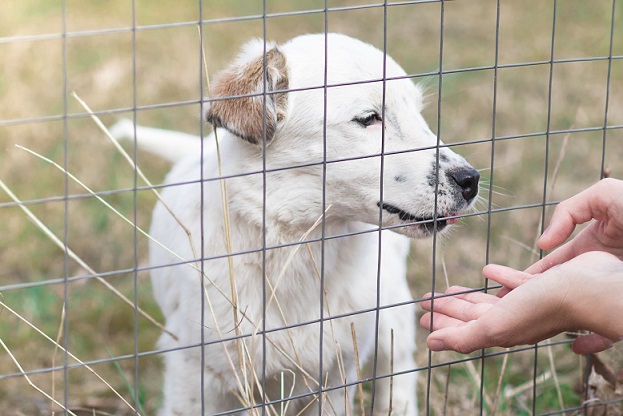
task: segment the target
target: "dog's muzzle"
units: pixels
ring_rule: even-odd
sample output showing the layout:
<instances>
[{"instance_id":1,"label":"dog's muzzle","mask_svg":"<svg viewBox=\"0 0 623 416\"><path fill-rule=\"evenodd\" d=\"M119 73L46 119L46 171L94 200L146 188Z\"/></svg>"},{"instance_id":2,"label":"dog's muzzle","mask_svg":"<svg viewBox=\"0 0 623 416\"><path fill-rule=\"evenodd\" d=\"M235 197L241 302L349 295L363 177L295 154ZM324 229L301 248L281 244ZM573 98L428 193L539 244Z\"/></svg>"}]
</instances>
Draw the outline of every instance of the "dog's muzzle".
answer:
<instances>
[{"instance_id":1,"label":"dog's muzzle","mask_svg":"<svg viewBox=\"0 0 623 416\"><path fill-rule=\"evenodd\" d=\"M378 207L390 214L395 214L405 225L414 226L425 236L430 235L436 230L441 231L449 225L455 224L459 219L460 212L471 205L478 194L478 186L480 175L475 169L470 166L465 166L453 169L446 172L447 180L447 184L453 189L452 191L454 202L448 210L444 212L432 213L426 216L416 215L404 210L397 206L384 202L377 202Z\"/></svg>"},{"instance_id":2,"label":"dog's muzzle","mask_svg":"<svg viewBox=\"0 0 623 416\"><path fill-rule=\"evenodd\" d=\"M466 202L470 203L478 194L478 186L480 175L475 169L471 167L463 167L449 171L445 174L448 176L449 181L454 182L460 189L462 195Z\"/></svg>"}]
</instances>

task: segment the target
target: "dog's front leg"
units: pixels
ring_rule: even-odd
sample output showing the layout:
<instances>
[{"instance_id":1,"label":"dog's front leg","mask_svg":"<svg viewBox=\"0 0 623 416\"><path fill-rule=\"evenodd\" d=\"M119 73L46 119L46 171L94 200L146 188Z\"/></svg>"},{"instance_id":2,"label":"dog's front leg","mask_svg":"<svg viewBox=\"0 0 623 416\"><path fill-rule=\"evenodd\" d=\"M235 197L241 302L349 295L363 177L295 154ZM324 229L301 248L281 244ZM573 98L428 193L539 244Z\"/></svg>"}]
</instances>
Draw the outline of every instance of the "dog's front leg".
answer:
<instances>
[{"instance_id":1,"label":"dog's front leg","mask_svg":"<svg viewBox=\"0 0 623 416\"><path fill-rule=\"evenodd\" d=\"M165 354L164 400L158 416L166 416L209 415L232 411L238 409L234 414L238 416L246 416L253 413L243 410L243 406L232 391L236 386L231 386L229 380L223 375L216 373L208 367L201 369L201 347L191 348L191 349L172 351ZM205 347L205 357L207 361L219 356L214 354L215 346ZM204 390L202 395L200 387L203 383Z\"/></svg>"},{"instance_id":2,"label":"dog's front leg","mask_svg":"<svg viewBox=\"0 0 623 416\"><path fill-rule=\"evenodd\" d=\"M411 304L397 307L391 307L380 312L379 337L377 363L377 379L375 383L375 402L374 415L388 415L390 410L392 415L416 416L417 412L417 400L416 391L417 373L413 372L416 367L414 359L415 349L415 307Z\"/></svg>"},{"instance_id":3,"label":"dog's front leg","mask_svg":"<svg viewBox=\"0 0 623 416\"><path fill-rule=\"evenodd\" d=\"M415 303L404 303L413 301L406 279L406 260L408 256L410 245L409 241L403 237L391 232L386 231L383 236L383 244L382 248L380 286L382 303L385 307L380 310L376 375L380 377L375 384L375 404L374 413L378 415L388 415L389 409L393 415L417 416L417 404L416 387L417 377L415 361L416 345L415 333L416 325Z\"/></svg>"}]
</instances>

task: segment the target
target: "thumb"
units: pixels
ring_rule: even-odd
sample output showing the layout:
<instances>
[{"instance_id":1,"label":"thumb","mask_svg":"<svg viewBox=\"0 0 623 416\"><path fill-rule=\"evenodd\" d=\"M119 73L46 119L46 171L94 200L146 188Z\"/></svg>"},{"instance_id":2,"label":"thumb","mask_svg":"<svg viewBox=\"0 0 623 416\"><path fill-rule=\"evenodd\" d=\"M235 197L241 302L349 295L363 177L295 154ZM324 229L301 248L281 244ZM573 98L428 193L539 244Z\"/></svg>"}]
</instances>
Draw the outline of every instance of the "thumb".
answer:
<instances>
[{"instance_id":1,"label":"thumb","mask_svg":"<svg viewBox=\"0 0 623 416\"><path fill-rule=\"evenodd\" d=\"M467 354L480 349L492 346L487 340L485 332L477 328L477 321L471 321L462 325L440 329L430 334L427 339L427 346L432 351L439 351L450 350L462 353Z\"/></svg>"},{"instance_id":2,"label":"thumb","mask_svg":"<svg viewBox=\"0 0 623 416\"><path fill-rule=\"evenodd\" d=\"M597 183L576 195L562 202L556 206L548 227L540 238L538 242L539 247L545 250L551 250L561 244L571 235L578 224L586 223L593 218L602 221L608 221L608 211L613 201L613 194L617 194L613 188L621 185L613 183L612 180L606 179Z\"/></svg>"},{"instance_id":3,"label":"thumb","mask_svg":"<svg viewBox=\"0 0 623 416\"><path fill-rule=\"evenodd\" d=\"M609 348L613 345L613 341L602 336L594 333L590 334L579 337L573 342L572 346L572 350L577 354L588 354L600 352L605 350Z\"/></svg>"}]
</instances>

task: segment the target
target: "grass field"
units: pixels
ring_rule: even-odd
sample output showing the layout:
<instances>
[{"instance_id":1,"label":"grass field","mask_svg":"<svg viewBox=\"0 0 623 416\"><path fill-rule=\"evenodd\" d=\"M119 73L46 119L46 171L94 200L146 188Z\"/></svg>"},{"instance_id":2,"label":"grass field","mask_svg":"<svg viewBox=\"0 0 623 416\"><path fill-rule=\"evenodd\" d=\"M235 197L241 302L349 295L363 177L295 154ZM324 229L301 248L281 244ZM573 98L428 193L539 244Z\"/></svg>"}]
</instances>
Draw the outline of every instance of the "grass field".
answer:
<instances>
[{"instance_id":1,"label":"grass field","mask_svg":"<svg viewBox=\"0 0 623 416\"><path fill-rule=\"evenodd\" d=\"M132 414L119 395L146 415L153 415L160 402L160 361L152 352L160 330L93 277L93 271L159 322L163 320L151 296L148 273L132 271L146 265L147 241L135 229L54 166L15 146L20 145L59 163L139 227L147 229L155 198L150 191L131 192L136 179L132 168L70 94L75 91L110 127L118 118L135 116L140 124L200 134L202 122L198 100L202 97L199 32L195 23L200 19L199 1L135 0L135 21L140 28L133 39L131 0L89 2L66 0L65 20L61 1L24 0L3 3L0 20L0 180L84 262L72 260L0 189L0 300L7 306L0 309L0 415L58 414L61 410L19 374L18 362L36 387L63 404L67 393L68 405L76 414ZM611 177L623 178L623 1L616 0L612 37L612 0L566 0L555 3L541 0L500 1L498 36L495 0L461 0L446 2L443 15L439 1L377 7L363 0L329 1L330 13L322 13L324 1L267 0L266 37L281 42L299 34L329 31L346 33L381 47L386 33L388 53L428 89L425 117L433 130L481 171L485 183L477 214L462 220L449 237L438 240L434 253L431 241L414 241L409 275L415 297L433 289L443 291L448 283L482 287L481 268L489 261L524 269L540 255L534 246L542 225L542 204L565 199L600 179L604 168ZM428 386L427 370L420 375L420 403L423 408L428 394L431 415L480 414L515 415L552 412L580 405L581 359L564 343L460 363L443 365L465 357L449 353L429 355L420 331L418 366L434 365ZM262 2L203 2L203 39L208 73L213 74L234 57L238 48L251 37L263 37ZM169 168L165 162L139 152L136 161L153 183L160 183ZM46 371L64 364L65 354L31 326L63 345L100 375L106 384L84 367ZM70 34L63 43L63 25ZM64 275L73 279L64 285Z\"/></svg>"}]
</instances>

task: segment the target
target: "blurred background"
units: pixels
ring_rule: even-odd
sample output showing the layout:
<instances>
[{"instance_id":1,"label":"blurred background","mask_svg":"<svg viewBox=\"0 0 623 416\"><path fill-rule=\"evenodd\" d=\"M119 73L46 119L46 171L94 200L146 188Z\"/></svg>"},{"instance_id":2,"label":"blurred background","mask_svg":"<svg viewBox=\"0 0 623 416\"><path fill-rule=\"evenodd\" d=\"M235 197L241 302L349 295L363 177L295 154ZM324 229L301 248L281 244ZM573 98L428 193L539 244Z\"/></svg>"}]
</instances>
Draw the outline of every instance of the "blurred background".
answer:
<instances>
[{"instance_id":1,"label":"blurred background","mask_svg":"<svg viewBox=\"0 0 623 416\"><path fill-rule=\"evenodd\" d=\"M133 271L146 265L147 243L134 228L54 166L15 146L23 146L59 164L141 228L147 229L156 197L144 188L134 193L135 172L71 94L80 96L108 127L121 118L135 118L139 124L199 134L204 130L199 102L207 75L201 73L200 20L207 74L212 75L234 58L240 46L254 36L282 42L300 34L330 31L355 36L382 49L386 38L387 51L427 92L425 116L432 130L482 172L482 199L473 215L463 219L453 232L435 241L414 241L409 277L415 297L453 285L484 286L481 269L489 261L524 269L541 256L534 244L553 209L552 204L579 192L604 176L623 177L623 2L619 0L512 1L470 0L390 2L386 6L364 0L327 1L313 0L266 0L265 11L261 1L204 1L126 0L94 1L21 0L3 2L0 11L0 179L30 211L69 247L83 263L72 260L34 223L4 190L0 190L0 308L0 415L41 415L61 410L20 375L19 363L34 385L68 406L77 414L132 414L111 387L146 415L152 415L160 403L161 367L154 344L161 331L92 276L96 273L159 322L164 321L152 297L147 271ZM418 365L425 368L420 377L420 404L436 415L496 414L500 415L583 414L578 408L588 396L582 389L583 358L573 355L564 335L537 349L491 350L495 356L462 361L466 357L451 353L429 355L424 344L427 331L420 331ZM110 386L81 366L69 369L67 386L62 368L66 355L32 326L53 339L68 340L68 349L97 372ZM140 152L135 160L153 184L159 184L170 167L163 161Z\"/></svg>"}]
</instances>

